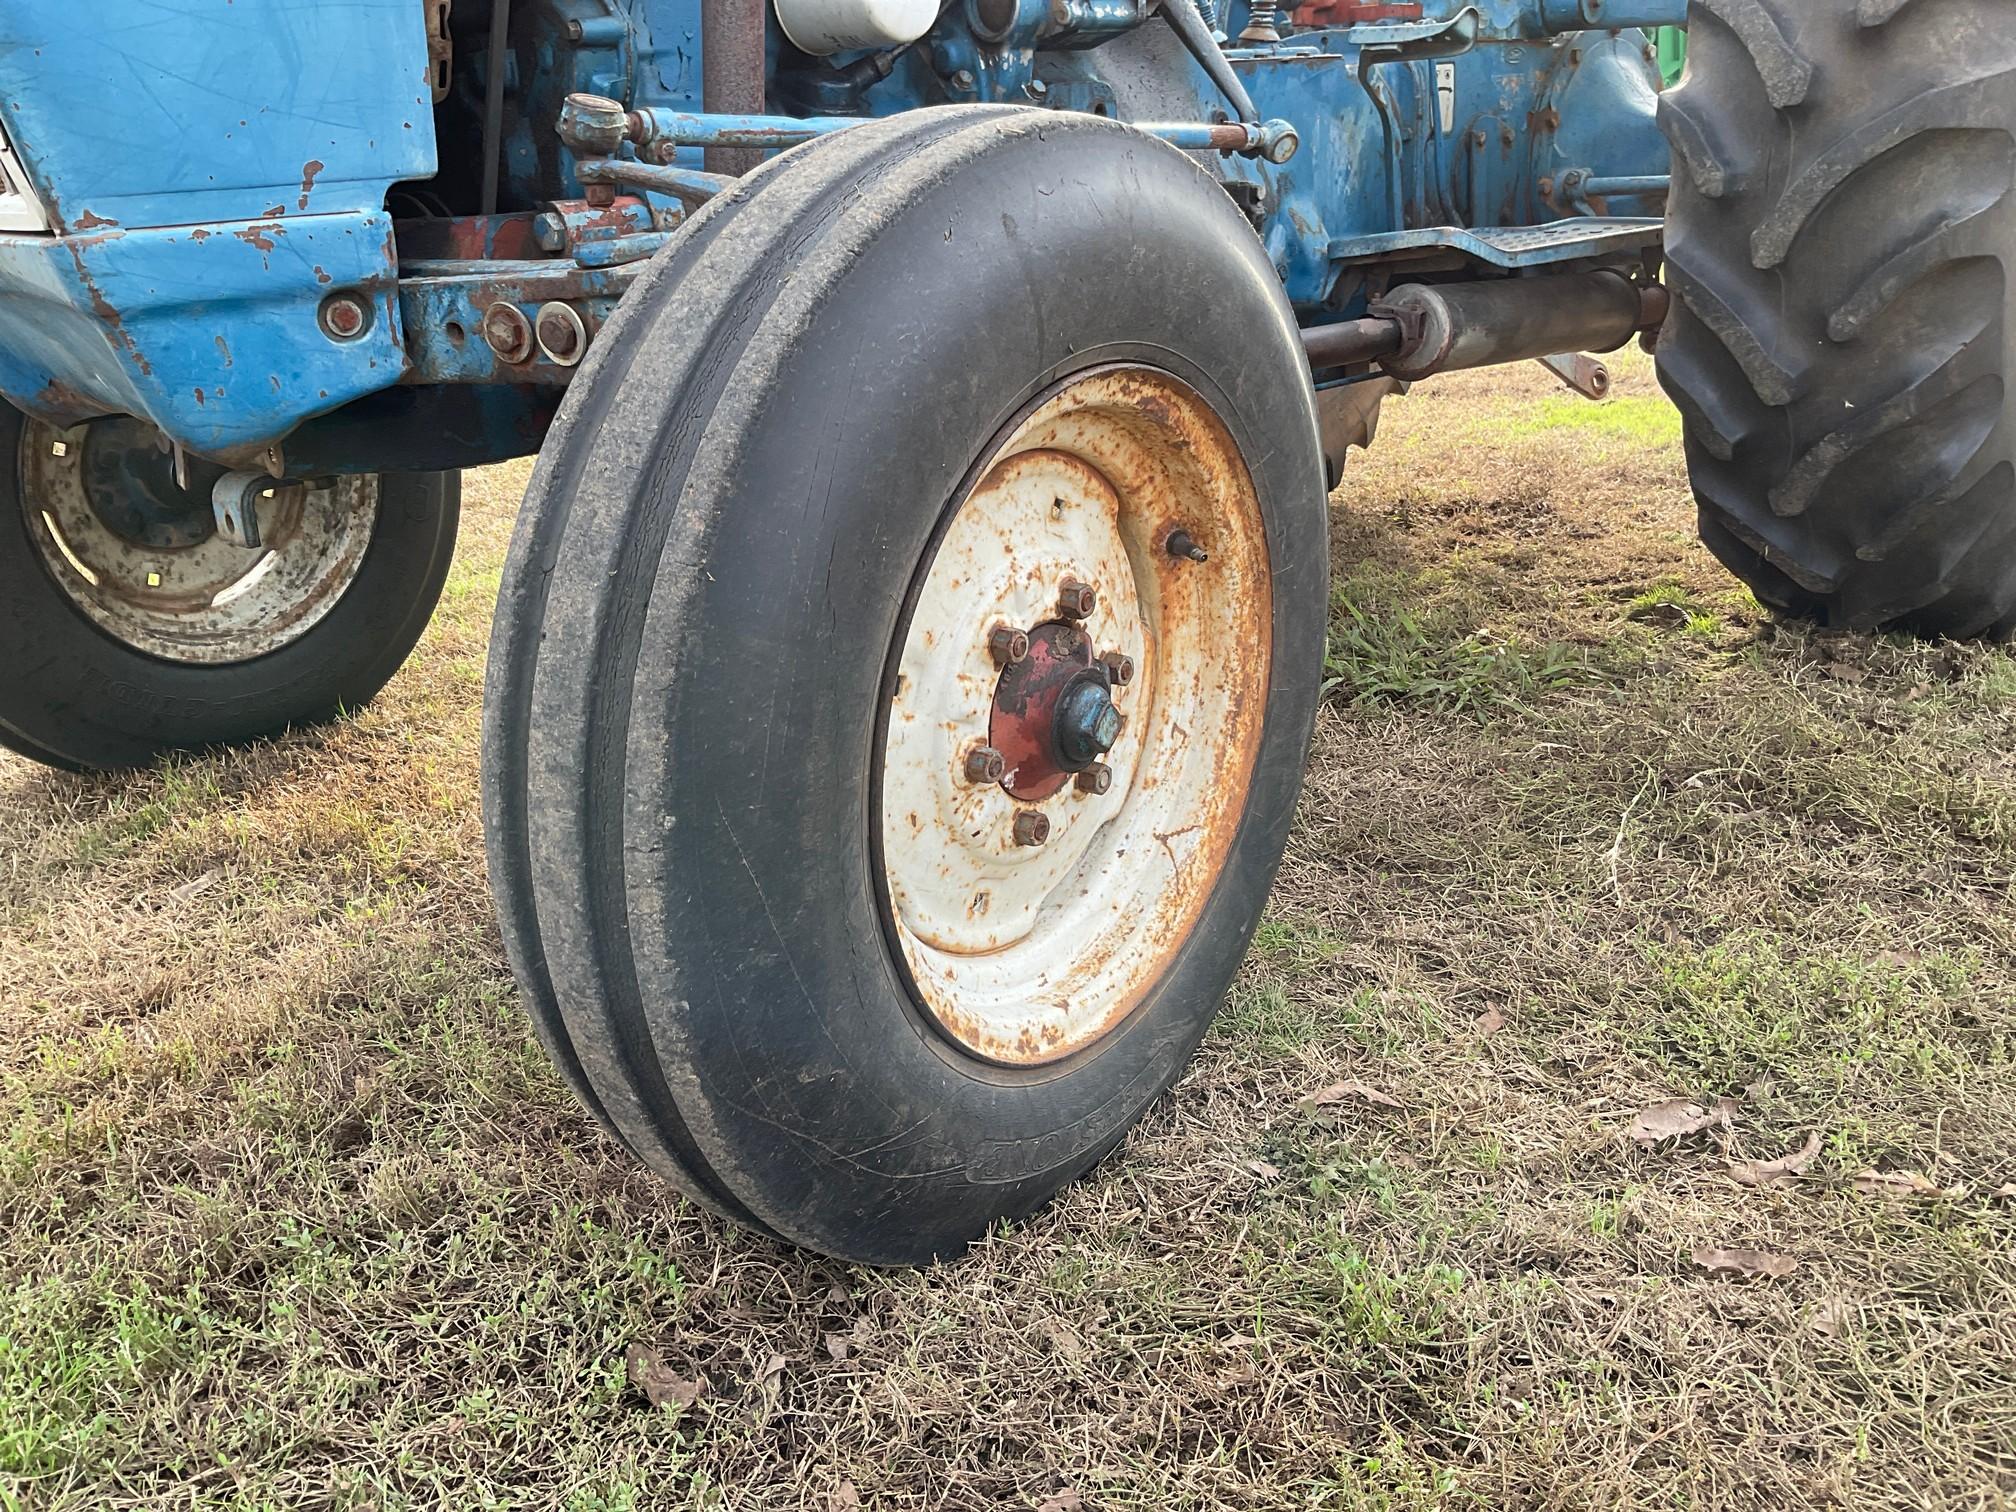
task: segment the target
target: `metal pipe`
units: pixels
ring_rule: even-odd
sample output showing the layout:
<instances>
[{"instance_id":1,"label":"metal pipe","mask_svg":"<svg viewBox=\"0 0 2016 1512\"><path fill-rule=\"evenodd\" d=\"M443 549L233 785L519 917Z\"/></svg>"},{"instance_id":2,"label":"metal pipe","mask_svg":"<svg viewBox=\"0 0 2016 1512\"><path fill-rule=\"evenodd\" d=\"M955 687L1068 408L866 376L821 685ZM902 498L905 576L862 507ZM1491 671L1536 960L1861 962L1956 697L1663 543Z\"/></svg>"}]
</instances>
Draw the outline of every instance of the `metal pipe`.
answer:
<instances>
[{"instance_id":1,"label":"metal pipe","mask_svg":"<svg viewBox=\"0 0 2016 1512\"><path fill-rule=\"evenodd\" d=\"M1259 112L1197 9L1196 0L1163 0L1161 14L1196 61L1231 106L1240 122L1259 123Z\"/></svg>"},{"instance_id":2,"label":"metal pipe","mask_svg":"<svg viewBox=\"0 0 2016 1512\"><path fill-rule=\"evenodd\" d=\"M764 110L765 30L766 0L704 0L702 48L703 102L707 113L754 115ZM704 156L707 171L736 177L753 169L762 159L762 151L727 142L710 147Z\"/></svg>"},{"instance_id":3,"label":"metal pipe","mask_svg":"<svg viewBox=\"0 0 2016 1512\"><path fill-rule=\"evenodd\" d=\"M511 0L493 0L487 47L482 150L481 214L496 214L503 153L502 128L505 80L508 58L508 36Z\"/></svg>"},{"instance_id":4,"label":"metal pipe","mask_svg":"<svg viewBox=\"0 0 2016 1512\"><path fill-rule=\"evenodd\" d=\"M1688 0L1539 0L1538 13L1542 31L1556 33L1595 29L1686 27L1688 20Z\"/></svg>"},{"instance_id":5,"label":"metal pipe","mask_svg":"<svg viewBox=\"0 0 2016 1512\"><path fill-rule=\"evenodd\" d=\"M863 124L867 117L796 117L761 115L715 115L675 111L661 107L645 107L629 113L626 135L647 155L678 146L783 150L828 133ZM1299 139L1292 125L1283 120L1249 123L1162 122L1128 124L1186 150L1220 150L1284 163L1299 149ZM578 130L569 136L563 115L563 139L587 143Z\"/></svg>"},{"instance_id":6,"label":"metal pipe","mask_svg":"<svg viewBox=\"0 0 2016 1512\"><path fill-rule=\"evenodd\" d=\"M1312 373L1376 361L1393 377L1410 381L1445 372L1621 347L1639 330L1656 330L1665 320L1671 298L1663 285L1636 285L1614 270L1589 273L1434 285L1405 285L1373 306L1368 317L1306 328L1300 334Z\"/></svg>"},{"instance_id":7,"label":"metal pipe","mask_svg":"<svg viewBox=\"0 0 2016 1512\"><path fill-rule=\"evenodd\" d=\"M735 180L728 176L668 166L657 166L616 159L582 161L577 164L576 174L583 183L621 184L651 190L677 198L689 205L700 204L733 185Z\"/></svg>"},{"instance_id":8,"label":"metal pipe","mask_svg":"<svg viewBox=\"0 0 2016 1512\"><path fill-rule=\"evenodd\" d=\"M1402 286L1372 308L1372 315L1398 320L1405 338L1401 351L1383 364L1391 375L1409 381L1445 372L1541 358L1559 353L1608 351L1623 346L1641 327L1649 315L1646 293L1618 272L1607 271L1454 284Z\"/></svg>"},{"instance_id":9,"label":"metal pipe","mask_svg":"<svg viewBox=\"0 0 2016 1512\"><path fill-rule=\"evenodd\" d=\"M1646 175L1602 178L1592 177L1580 183L1579 188L1583 195L1596 198L1646 196L1670 193L1671 175Z\"/></svg>"},{"instance_id":10,"label":"metal pipe","mask_svg":"<svg viewBox=\"0 0 2016 1512\"><path fill-rule=\"evenodd\" d=\"M1312 372L1379 360L1398 354L1404 339L1400 321L1391 318L1369 317L1303 329L1301 336Z\"/></svg>"}]
</instances>

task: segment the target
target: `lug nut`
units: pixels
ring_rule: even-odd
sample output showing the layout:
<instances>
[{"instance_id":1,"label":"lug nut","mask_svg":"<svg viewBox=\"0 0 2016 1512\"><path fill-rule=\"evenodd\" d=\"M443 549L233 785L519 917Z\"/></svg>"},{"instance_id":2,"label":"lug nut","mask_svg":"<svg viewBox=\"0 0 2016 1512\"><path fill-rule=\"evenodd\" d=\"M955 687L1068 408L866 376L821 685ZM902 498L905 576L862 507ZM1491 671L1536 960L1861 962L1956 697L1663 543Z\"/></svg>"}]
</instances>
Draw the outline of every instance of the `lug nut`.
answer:
<instances>
[{"instance_id":1,"label":"lug nut","mask_svg":"<svg viewBox=\"0 0 2016 1512\"><path fill-rule=\"evenodd\" d=\"M1061 587L1058 606L1060 614L1067 619L1081 620L1089 617L1096 609L1097 595L1093 588L1074 579L1066 579Z\"/></svg>"},{"instance_id":2,"label":"lug nut","mask_svg":"<svg viewBox=\"0 0 2016 1512\"><path fill-rule=\"evenodd\" d=\"M982 745L969 751L964 761L964 772L967 782L975 784L997 784L1004 780L1006 773L1005 758L997 748Z\"/></svg>"},{"instance_id":3,"label":"lug nut","mask_svg":"<svg viewBox=\"0 0 2016 1512\"><path fill-rule=\"evenodd\" d=\"M1208 562L1208 554L1194 539L1187 530L1177 529L1166 538L1165 548L1172 557L1199 563Z\"/></svg>"},{"instance_id":4,"label":"lug nut","mask_svg":"<svg viewBox=\"0 0 2016 1512\"><path fill-rule=\"evenodd\" d=\"M1095 796L1104 795L1111 789L1113 778L1112 769L1102 763L1094 763L1077 774L1075 784L1078 791Z\"/></svg>"},{"instance_id":5,"label":"lug nut","mask_svg":"<svg viewBox=\"0 0 2016 1512\"><path fill-rule=\"evenodd\" d=\"M1027 633L1006 624L996 626L989 636L988 643L989 652L997 666L1005 667L1015 665L1025 659L1029 653L1029 638Z\"/></svg>"},{"instance_id":6,"label":"lug nut","mask_svg":"<svg viewBox=\"0 0 2016 1512\"><path fill-rule=\"evenodd\" d=\"M1050 836L1050 819L1040 811L1025 810L1018 813L1014 821L1013 836L1017 846L1032 847L1044 845Z\"/></svg>"},{"instance_id":7,"label":"lug nut","mask_svg":"<svg viewBox=\"0 0 2016 1512\"><path fill-rule=\"evenodd\" d=\"M1107 651L1100 656L1099 661L1107 670L1110 682L1115 686L1125 686L1131 683L1135 676L1135 665L1131 657L1117 651Z\"/></svg>"}]
</instances>

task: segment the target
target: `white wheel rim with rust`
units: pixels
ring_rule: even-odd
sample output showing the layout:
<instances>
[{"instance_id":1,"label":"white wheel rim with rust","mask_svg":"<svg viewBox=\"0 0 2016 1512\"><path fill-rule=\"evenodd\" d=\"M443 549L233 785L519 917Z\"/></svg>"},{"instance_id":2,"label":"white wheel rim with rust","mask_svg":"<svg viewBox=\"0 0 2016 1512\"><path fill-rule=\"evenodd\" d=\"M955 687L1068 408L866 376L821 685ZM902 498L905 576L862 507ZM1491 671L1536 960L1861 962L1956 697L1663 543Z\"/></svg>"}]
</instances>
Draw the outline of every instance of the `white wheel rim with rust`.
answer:
<instances>
[{"instance_id":1,"label":"white wheel rim with rust","mask_svg":"<svg viewBox=\"0 0 2016 1512\"><path fill-rule=\"evenodd\" d=\"M101 630L134 649L173 662L218 666L266 655L300 639L333 609L360 573L380 506L376 476L351 476L259 508L263 546L248 550L214 534L192 544L165 548L132 541L110 529L91 506L81 465L86 426L68 432L30 420L21 439L20 492L31 540L59 589Z\"/></svg>"},{"instance_id":2,"label":"white wheel rim with rust","mask_svg":"<svg viewBox=\"0 0 2016 1512\"><path fill-rule=\"evenodd\" d=\"M879 825L885 904L917 997L957 1046L989 1062L1026 1066L1060 1060L1098 1042L1139 1006L1194 929L1235 839L1261 736L1270 668L1272 609L1264 528L1250 476L1227 429L1197 391L1159 370L1116 365L1070 379L1041 400L994 451L948 522L910 614L885 725ZM1057 607L1067 580L1092 586L1098 602L1081 624L1092 651L1130 656L1135 677L1110 695L1126 723L1103 763L1112 773L1107 792L1087 791L1073 779L1045 798L1017 799L1004 783L974 776L967 763L1003 726L994 707L1004 674L989 637L1000 626L1028 631L1070 622ZM1040 814L1049 826L1043 844L1017 841L1017 816ZM1185 534L1208 560L1172 553ZM1069 649L1073 637L1050 629L1044 638Z\"/></svg>"}]
</instances>

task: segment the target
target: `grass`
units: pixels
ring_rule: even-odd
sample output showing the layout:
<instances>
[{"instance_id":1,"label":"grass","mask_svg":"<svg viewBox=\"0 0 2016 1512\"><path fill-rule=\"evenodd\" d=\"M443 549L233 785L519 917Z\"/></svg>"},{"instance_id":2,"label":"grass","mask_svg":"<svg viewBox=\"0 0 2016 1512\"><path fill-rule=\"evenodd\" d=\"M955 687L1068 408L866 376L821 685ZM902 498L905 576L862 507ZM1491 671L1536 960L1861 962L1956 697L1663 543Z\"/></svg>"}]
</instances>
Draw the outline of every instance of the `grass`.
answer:
<instances>
[{"instance_id":1,"label":"grass","mask_svg":"<svg viewBox=\"0 0 2016 1512\"><path fill-rule=\"evenodd\" d=\"M1300 821L1251 956L1195 1067L1105 1167L1046 1212L928 1274L855 1271L755 1240L683 1205L611 1147L573 1104L528 1033L488 914L476 793L478 691L489 609L523 467L473 478L457 574L417 658L376 704L337 728L114 782L0 764L0 1506L25 1508L923 1508L2002 1507L2016 1493L2016 1204L1997 1193L2016 1177L2016 663L2005 651L1820 635L1774 622L1696 546L1671 414L1634 358L1604 408L1563 396L1537 368L1432 383L1400 403L1337 499L1329 684ZM1731 1127L1641 1149L1627 1129L1655 1101L1737 1097ZM1694 1263L1699 1248L1762 1249L1798 1260L1789 1277L1748 1282ZM1782 1187L1739 1186L1729 1165L1787 1155L1813 1132L1821 1151ZM635 1348L694 1400L651 1406L625 1361ZM1923 1176L1926 1194L1883 1197L1855 1178L1867 1170ZM1310 1098L1354 1079L1400 1104Z\"/></svg>"}]
</instances>

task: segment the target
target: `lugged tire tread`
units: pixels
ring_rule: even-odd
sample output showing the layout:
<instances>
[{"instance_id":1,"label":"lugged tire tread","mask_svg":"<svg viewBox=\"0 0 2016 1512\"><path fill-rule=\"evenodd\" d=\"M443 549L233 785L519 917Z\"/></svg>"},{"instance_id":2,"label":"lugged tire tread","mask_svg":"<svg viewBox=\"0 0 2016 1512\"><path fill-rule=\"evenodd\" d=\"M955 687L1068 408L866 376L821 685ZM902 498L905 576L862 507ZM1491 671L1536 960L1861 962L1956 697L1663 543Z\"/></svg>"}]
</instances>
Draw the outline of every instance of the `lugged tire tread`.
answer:
<instances>
[{"instance_id":1,"label":"lugged tire tread","mask_svg":"<svg viewBox=\"0 0 2016 1512\"><path fill-rule=\"evenodd\" d=\"M1998 143L2016 133L2016 68L1998 0L1943 0L1914 7L1868 0L1695 0L1699 40L1678 108L1661 108L1661 124L1683 161L1699 152L1700 121L1713 120L1721 137L1750 142L1759 168L1751 180L1717 195L1679 175L1669 218L1669 275L1680 308L1660 339L1660 378L1681 409L1705 544L1775 608L1847 628L2004 635L2016 628L2016 562L2010 556L2016 435L2003 380L2012 355L2007 249L2016 245L2016 180ZM1773 34L1807 64L1809 86L1796 102L1773 79Z\"/></svg>"}]
</instances>

